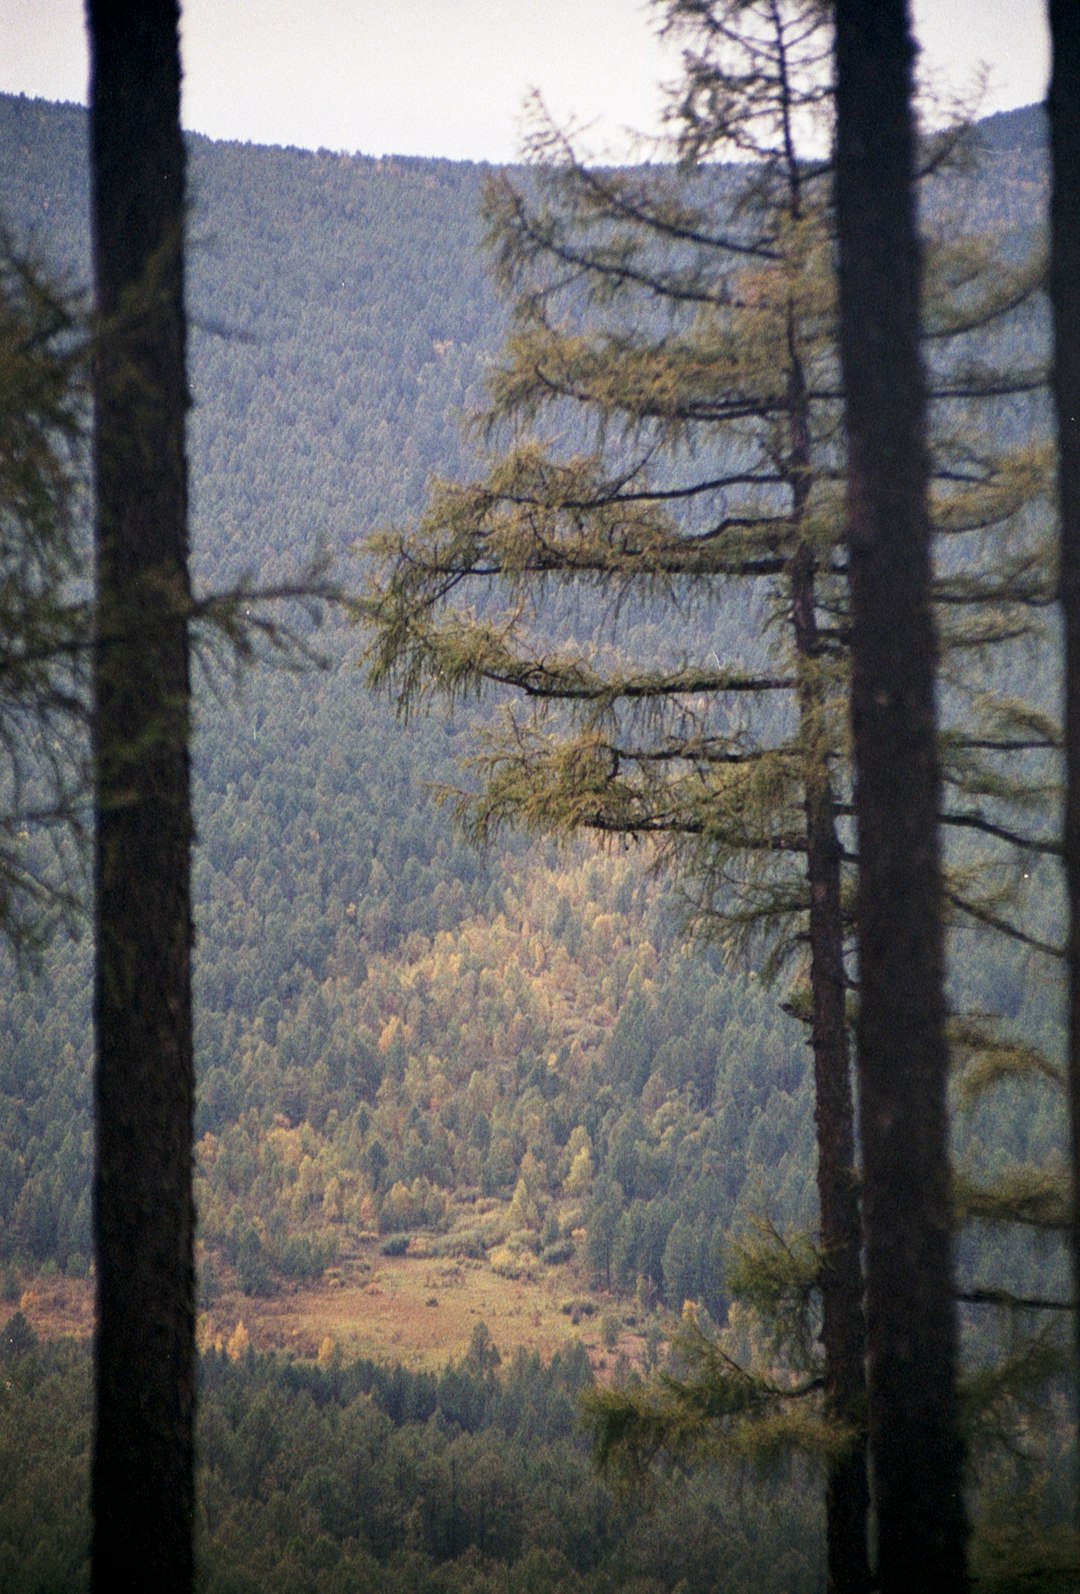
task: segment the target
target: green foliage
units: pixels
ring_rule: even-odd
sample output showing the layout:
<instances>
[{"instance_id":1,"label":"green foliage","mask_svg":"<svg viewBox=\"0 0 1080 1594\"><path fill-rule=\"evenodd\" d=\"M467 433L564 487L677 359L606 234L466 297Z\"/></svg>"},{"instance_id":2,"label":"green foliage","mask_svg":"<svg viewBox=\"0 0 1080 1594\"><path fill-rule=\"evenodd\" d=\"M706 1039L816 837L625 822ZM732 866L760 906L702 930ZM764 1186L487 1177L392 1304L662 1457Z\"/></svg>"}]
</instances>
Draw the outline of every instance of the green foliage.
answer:
<instances>
[{"instance_id":1,"label":"green foliage","mask_svg":"<svg viewBox=\"0 0 1080 1594\"><path fill-rule=\"evenodd\" d=\"M86 342L73 295L56 286L40 265L16 249L5 230L0 233L0 431L5 439L0 459L0 686L0 931L17 949L39 951L58 913L72 914L78 892L78 842L83 828L82 797L86 672L87 614L79 599L78 577L85 577L86 543L81 533L86 467Z\"/></svg>"},{"instance_id":2,"label":"green foliage","mask_svg":"<svg viewBox=\"0 0 1080 1594\"><path fill-rule=\"evenodd\" d=\"M954 1206L959 1220L1028 1225L1036 1229L1063 1231L1068 1227L1069 1202L1064 1170L1046 1169L1024 1166L1001 1171L992 1187L977 1186L961 1176L954 1177Z\"/></svg>"},{"instance_id":3,"label":"green foliage","mask_svg":"<svg viewBox=\"0 0 1080 1594\"><path fill-rule=\"evenodd\" d=\"M680 1217L697 1238L679 1289L723 1323L733 1281L716 1270L723 1243L765 1210L783 1235L814 1227L813 1112L803 1037L754 977L740 977L714 949L685 950L675 932L685 906L649 875L650 849L552 849L501 831L483 857L464 844L431 788L476 784L459 770L476 745L462 721L418 717L403 731L350 667L356 639L329 620L319 639L327 670L248 678L241 691L202 692L196 749L199 1207L203 1245L226 1284L250 1225L274 1287L294 1260L306 1270L378 1227L388 1193L425 1179L456 1227L425 1237L436 1255L488 1256L530 1153L534 1193L582 1236L552 1240L546 1266L582 1261L647 1310L666 1303L664 1253ZM429 475L461 479L478 469L458 419L480 405L505 322L485 283L479 244L480 169L437 162L353 159L194 142L192 491L195 553L203 586L219 590L257 570L261 581L295 581L320 542L341 550L370 527L416 516ZM58 944L45 952L46 981L23 989L8 965L0 998L0 1248L15 1297L37 1267L90 1254L87 948ZM669 518L624 501L575 546L600 576L626 539L637 538L656 566L652 592L605 606L585 567L576 597L546 587L531 615L549 672L573 665L586 688L611 667L638 690L628 728L645 736L662 671L692 666L695 686L718 683L720 658L748 678L778 661L754 641L761 612L692 600L689 551L674 572L660 568ZM345 1413L294 1465L308 1478L299 1531L257 1459L254 1421L244 1438L263 1497L242 1508L228 1493L242 1397L235 1422L206 1418L207 1516L236 1541L217 1578L301 1588L297 1543L324 1557L330 1521L340 1525L338 1559L311 1580L421 1588L434 1575L388 1486L378 1549L344 1547L364 1503L355 1456L379 1458L386 1436ZM817 1587L818 1516L803 1475L783 1526L767 1488L742 1499L718 1479L682 1479L656 1521L617 1520L628 1549L613 1586L712 1588L720 1564L736 1589L756 1590L765 1565L782 1591ZM957 809L1006 826L1027 773L1049 790L1056 729L1018 704L1050 706L1054 648L1018 641L995 702L949 684ZM78 109L0 97L0 174L13 223L32 224L61 277L85 277L85 118ZM965 930L955 937L955 1006L1006 1015L983 1083L1013 1069L1023 1048L1052 1057L1060 1032L1058 992L1028 947L994 947ZM927 204L1006 241L1022 259L1042 182L1038 135L1020 115L992 122L993 174L956 183ZM692 816L700 787L728 794L722 822L748 832L756 805L795 791L784 756L724 765L748 740L738 693L715 741L702 736L697 693L684 701L686 739L697 760L679 796ZM959 1134L980 1190L1006 1165L1054 1169L1062 1132L1053 1091L1023 1095L985 1090ZM459 1562L437 1575L507 1587L546 1575L603 1583L588 1559L597 1497L580 1453L565 1494L510 1571ZM958 1242L970 1284L1028 1298L1061 1296L1055 1256L988 1222ZM541 498L497 523L504 551L532 517L596 486L591 443L558 411L570 461L520 453L504 483ZM1041 942L1061 939L1051 871L1027 854L994 908ZM58 1396L55 1448L38 1469L8 1468L37 1533L51 1520L33 1501L73 1487L77 1423ZM1015 461L998 479L1005 506L1038 469L1021 400L999 400L990 430ZM583 812L611 764L610 707L603 694L581 704L596 723L581 743L575 800ZM954 499L940 585L967 614L974 566L957 528L987 508ZM807 904L794 871L761 855L753 882L762 903L797 923ZM572 1431L580 1362L555 1399L539 1375L514 1386L531 1424L547 1406ZM1037 364L1039 328L1026 317L1000 333L1002 363ZM423 1389L385 1374L377 1412L423 1410ZM766 1330L734 1312L732 1353L767 1353ZM590 1236L586 1207L617 1183L613 1231ZM619 803L636 814L657 783L620 772ZM13 1433L34 1434L50 1420L30 1400L9 1410ZM1022 538L1001 568L1039 597ZM664 379L685 396L695 372L683 346ZM987 1307L970 1308L969 1341L990 1356ZM989 684L989 656L957 646L956 663ZM747 898L732 933L754 947L757 906ZM990 576L1009 550L974 532ZM578 1280L565 1286L585 1323L596 1301ZM587 1144L591 1178L565 1190L574 1159ZM619 618L624 654L613 660L599 643ZM959 827L949 851L958 870L974 861ZM498 631L489 594L471 592L479 616ZM696 197L711 207L723 177L714 170ZM799 1301L798 1272L767 1287ZM237 1390L248 1371L219 1368L223 1391ZM417 1497L424 1493L409 1452L400 1463ZM567 636L567 660L556 659L547 628ZM968 745L978 724L1001 753ZM61 1560L82 1529L54 1537ZM296 1443L314 1430L297 1407ZM552 1523L574 1523L569 1551ZM779 710L762 732L787 735ZM789 1405L810 1420L815 1395ZM498 1423L515 1432L508 1397Z\"/></svg>"},{"instance_id":4,"label":"green foliage","mask_svg":"<svg viewBox=\"0 0 1080 1594\"><path fill-rule=\"evenodd\" d=\"M976 1464L989 1453L1022 1449L1027 1432L1045 1417L1047 1390L1060 1391L1069 1365L1062 1323L1045 1322L1035 1328L1022 1320L1013 1329L1011 1343L994 1362L968 1370L961 1385L961 1402L966 1431L975 1453Z\"/></svg>"},{"instance_id":5,"label":"green foliage","mask_svg":"<svg viewBox=\"0 0 1080 1594\"><path fill-rule=\"evenodd\" d=\"M724 1330L705 1329L696 1304L687 1301L671 1344L667 1365L644 1385L596 1391L585 1405L599 1468L624 1484L645 1484L657 1462L683 1467L720 1459L748 1461L766 1472L798 1455L821 1462L840 1454L851 1435L823 1406L820 1345L820 1257L804 1233L782 1234L772 1225L758 1219L727 1248L724 1288L733 1301Z\"/></svg>"},{"instance_id":6,"label":"green foliage","mask_svg":"<svg viewBox=\"0 0 1080 1594\"><path fill-rule=\"evenodd\" d=\"M576 1400L592 1378L583 1352L557 1355L549 1365L521 1352L507 1364L477 1330L478 1351L436 1377L363 1362L327 1366L208 1355L202 1361L199 1442L199 1587L221 1590L256 1587L276 1594L358 1588L408 1594L536 1591L545 1594L609 1594L615 1587L641 1594L709 1594L722 1555L734 1594L789 1594L814 1588L813 1522L796 1491L769 1489L754 1510L723 1484L700 1479L665 1492L663 1514L644 1517L635 1504L618 1501L594 1476L577 1426ZM89 1363L85 1350L64 1346L28 1351L6 1366L0 1394L0 1560L10 1594L82 1590L87 1586Z\"/></svg>"},{"instance_id":7,"label":"green foliage","mask_svg":"<svg viewBox=\"0 0 1080 1594\"><path fill-rule=\"evenodd\" d=\"M769 1337L770 1353L785 1365L806 1369L814 1368L818 1359L816 1342L820 1329L817 1293L820 1285L821 1255L805 1232L780 1233L774 1225L758 1217L745 1232L732 1239L726 1270L726 1284L733 1297L760 1318Z\"/></svg>"},{"instance_id":8,"label":"green foliage","mask_svg":"<svg viewBox=\"0 0 1080 1594\"><path fill-rule=\"evenodd\" d=\"M482 785L458 796L458 814L482 838L513 824L561 837L586 829L648 838L681 879L698 924L771 973L803 951L807 905L802 794L807 758L824 758L845 808L843 503L836 462L835 315L824 166L787 167L778 130L790 110L771 82L755 96L712 51L712 10L672 8L673 23L696 37L683 105L688 150L763 137L758 166L735 170L596 171L551 127L537 135L538 173L527 187L500 177L486 198L491 243L516 319L491 385L484 475L467 482L436 481L419 521L374 539L380 562L367 608L372 672L407 712L425 698L516 694L522 703L492 719L476 763ZM955 190L938 226L943 187L963 182L966 209L976 211L978 184L952 173L928 195L933 283L925 337L934 380L935 510L940 546L936 591L947 654L950 836L954 906L987 924L1017 929L971 863L970 835L1053 853L1054 842L1027 822L1044 816L1057 791L1049 753L1060 744L1052 719L1008 696L1018 661L1015 644L1037 638L1054 585L1046 554L1048 456L1028 394L1042 377L1031 334L1040 267L1006 265L971 228L957 236ZM819 77L827 31L814 8L761 16L750 6L714 30L731 51L757 26L755 62L778 48L772 30L791 29L800 114L826 115L829 84ZM800 602L813 613L813 637L789 639ZM675 606L679 635L640 622ZM580 621L600 604L600 633ZM792 383L807 397L795 419ZM708 135L706 105L719 117Z\"/></svg>"},{"instance_id":9,"label":"green foliage","mask_svg":"<svg viewBox=\"0 0 1080 1594\"><path fill-rule=\"evenodd\" d=\"M952 1020L949 1029L950 1048L956 1072L956 1088L961 1105L968 1110L994 1089L1008 1082L1050 1085L1061 1091L1064 1087L1063 1070L1037 1048L1008 1034L1001 1025L969 1018Z\"/></svg>"},{"instance_id":10,"label":"green foliage","mask_svg":"<svg viewBox=\"0 0 1080 1594\"><path fill-rule=\"evenodd\" d=\"M749 1370L723 1349L719 1341L702 1333L691 1318L685 1320L672 1346L679 1373L663 1371L649 1388L600 1390L589 1396L584 1407L594 1438L594 1452L599 1468L625 1486L641 1487L658 1460L684 1467L720 1460L747 1462L763 1472L790 1465L796 1453L821 1462L840 1453L851 1436L813 1398L820 1390L820 1379L800 1380Z\"/></svg>"},{"instance_id":11,"label":"green foliage","mask_svg":"<svg viewBox=\"0 0 1080 1594\"><path fill-rule=\"evenodd\" d=\"M21 1311L17 1311L9 1317L0 1334L0 1360L13 1360L25 1354L37 1345L37 1336L29 1322Z\"/></svg>"},{"instance_id":12,"label":"green foliage","mask_svg":"<svg viewBox=\"0 0 1080 1594\"><path fill-rule=\"evenodd\" d=\"M244 1229L236 1242L235 1253L239 1284L244 1294L251 1296L268 1296L274 1292L274 1283L268 1258L261 1238L254 1226L249 1224Z\"/></svg>"}]
</instances>

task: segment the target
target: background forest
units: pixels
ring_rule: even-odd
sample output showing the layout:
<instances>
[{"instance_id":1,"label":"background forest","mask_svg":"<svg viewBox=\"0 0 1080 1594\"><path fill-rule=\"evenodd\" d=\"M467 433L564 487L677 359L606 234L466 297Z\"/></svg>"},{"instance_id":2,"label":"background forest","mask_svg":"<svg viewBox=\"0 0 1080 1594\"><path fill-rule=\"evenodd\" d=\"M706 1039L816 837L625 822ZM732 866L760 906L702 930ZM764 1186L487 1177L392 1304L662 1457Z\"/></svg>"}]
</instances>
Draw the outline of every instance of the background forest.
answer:
<instances>
[{"instance_id":1,"label":"background forest","mask_svg":"<svg viewBox=\"0 0 1080 1594\"><path fill-rule=\"evenodd\" d=\"M639 848L554 847L508 836L482 855L465 843L435 788L458 785L474 740L467 710L399 723L363 684L358 633L332 612L308 635L318 666L248 670L237 682L210 659L201 679L197 727L196 967L200 1256L208 1341L235 1330L235 1295L266 1300L396 1253L484 1270L506 1283L552 1276L595 1346L598 1299L610 1353L634 1327L638 1364L656 1360L664 1317L692 1301L721 1323L730 1305L725 1266L731 1242L763 1216L778 1229L814 1226L813 1099L804 1031L781 990L682 933L686 907ZM195 572L202 587L295 581L322 550L344 581L360 582L364 536L420 512L427 480L469 471L464 416L480 407L506 322L483 261L478 214L483 166L223 145L191 141L192 486ZM722 1541L735 1587L760 1588L766 1558L778 1590L815 1586L814 1512L790 1492L776 1504L789 1561L764 1548L771 1513L747 1513L722 1479L703 1477L651 1526L634 1528L586 1470L571 1399L594 1375L585 1356L566 1349L549 1369L521 1351L499 1378L482 1333L442 1344L451 1372L391 1373L324 1348L321 1371L212 1353L204 1369L205 1532L222 1546L214 1588L434 1587L434 1565L454 1561L441 1588L708 1588ZM24 1306L0 1409L4 1460L39 1435L23 1486L0 1487L1 1537L22 1548L0 1573L5 1587L67 1586L81 1563L78 1492L55 1457L86 1461L86 1367L75 1349L34 1350L35 1299L56 1275L85 1280L89 1266L90 1093L89 964L85 943L59 935L34 980L5 964L0 1014L0 1263L9 1310ZM73 286L87 281L85 114L80 109L0 96L0 184L6 225ZM957 940L951 979L957 1007L1002 1015L1016 1035L1054 1055L1060 1048L1060 992L1048 962L1024 944L968 935ZM1019 257L1046 194L1041 113L1026 110L983 124L979 170L963 184L966 212ZM962 1160L983 1178L1017 1165L1054 1166L1064 1134L1058 1097L1015 1086L976 1109L959 1127ZM1054 1235L1023 1244L986 1225L964 1234L960 1259L968 1284L992 1277L1033 1296L1066 1292ZM683 652L739 652L743 616L687 613ZM1035 647L1010 664L1014 693L1047 706L1051 661ZM1023 909L1032 934L1055 932L1054 883L1033 865ZM643 602L631 617L641 652L670 646L664 614ZM46 1498L66 1525L35 1548L33 1513ZM386 1483L386 1504L363 1503L368 1539L354 1538L361 1491ZM275 1545L278 1585L249 1556L263 1542ZM1021 327L1025 358L1044 332L1034 311ZM972 1355L989 1350L989 1329L970 1320ZM592 616L563 616L588 642ZM629 1341L615 1376L630 1377ZM361 1479L358 1455L380 1457Z\"/></svg>"}]
</instances>

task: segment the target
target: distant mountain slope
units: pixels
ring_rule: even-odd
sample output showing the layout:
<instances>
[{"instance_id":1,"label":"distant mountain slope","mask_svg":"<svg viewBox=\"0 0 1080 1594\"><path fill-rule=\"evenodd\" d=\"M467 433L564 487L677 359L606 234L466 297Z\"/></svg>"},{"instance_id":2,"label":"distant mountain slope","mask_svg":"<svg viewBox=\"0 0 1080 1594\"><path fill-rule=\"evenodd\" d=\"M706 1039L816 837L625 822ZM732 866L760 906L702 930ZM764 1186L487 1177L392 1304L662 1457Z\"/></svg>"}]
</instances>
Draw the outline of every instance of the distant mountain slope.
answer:
<instances>
[{"instance_id":1,"label":"distant mountain slope","mask_svg":"<svg viewBox=\"0 0 1080 1594\"><path fill-rule=\"evenodd\" d=\"M264 569L268 550L281 559L321 537L337 542L358 535L371 522L416 509L427 471L459 467L461 411L479 399L481 362L497 347L503 320L481 262L476 208L485 168L449 162L351 157L211 142L191 139L192 209L189 260L194 416L192 443L196 545L202 567L215 575L249 561ZM0 206L8 222L78 283L88 281L85 111L0 95Z\"/></svg>"},{"instance_id":2,"label":"distant mountain slope","mask_svg":"<svg viewBox=\"0 0 1080 1594\"><path fill-rule=\"evenodd\" d=\"M356 635L334 622L321 639L328 669L296 675L257 668L239 690L201 691L198 721L198 1018L204 1231L230 1266L316 1267L360 1223L391 1229L447 1221L446 1197L510 1202L535 1252L575 1246L568 1232L583 1220L609 1243L586 1258L593 1277L673 1299L683 1289L721 1305L715 1250L736 1215L765 1206L780 1220L812 1218L811 1105L802 1030L756 982L726 972L718 955L678 947L671 901L646 879L639 854L594 861L584 847L565 859L513 839L489 860L466 848L431 795L432 783L460 781L468 727L435 715L404 730L359 681ZM468 469L462 420L478 404L506 322L483 262L477 208L486 168L442 161L360 158L192 139L190 258L193 535L200 580L213 587L252 571L265 581L296 575L319 546L345 552L374 525L417 512L428 475ZM85 1268L88 1251L89 1061L86 950L59 943L42 984L0 992L0 1256ZM74 282L87 281L86 116L80 108L0 95L0 209L8 224ZM1042 175L1035 110L985 123L993 179L971 191L978 213L1024 231ZM1031 1031L1046 1023L1046 996L1006 959L982 982L1015 993L1014 1012ZM316 1235L330 1249L296 1250L300 1235ZM1033 1144L1053 1129L1033 1121L1024 1131Z\"/></svg>"}]
</instances>

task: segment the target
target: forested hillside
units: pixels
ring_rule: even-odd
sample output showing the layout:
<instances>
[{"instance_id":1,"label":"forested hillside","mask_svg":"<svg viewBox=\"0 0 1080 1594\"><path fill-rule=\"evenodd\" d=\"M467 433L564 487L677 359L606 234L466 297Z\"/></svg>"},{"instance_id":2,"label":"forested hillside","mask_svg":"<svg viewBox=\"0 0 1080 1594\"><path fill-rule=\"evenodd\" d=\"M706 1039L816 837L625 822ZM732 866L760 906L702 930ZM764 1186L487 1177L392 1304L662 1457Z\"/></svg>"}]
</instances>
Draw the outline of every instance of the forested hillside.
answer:
<instances>
[{"instance_id":1,"label":"forested hillside","mask_svg":"<svg viewBox=\"0 0 1080 1594\"><path fill-rule=\"evenodd\" d=\"M313 640L324 668L250 668L236 687L219 668L204 672L198 720L198 1015L203 1239L233 1263L255 1234L279 1267L297 1234L320 1234L314 1257L330 1256L357 1227L445 1226L454 1193L510 1199L524 1171L535 1247L577 1227L590 1200L620 1212L614 1272L595 1235L589 1248L596 1280L632 1289L639 1275L676 1308L684 1295L720 1305L717 1247L736 1213L766 1210L780 1222L811 1219L810 1104L801 1027L780 1011L780 998L709 950L680 943L680 907L650 883L639 852L561 858L518 841L486 858L471 850L433 799L433 786L460 783L471 739L466 717L420 716L403 729L361 683L356 634L332 617ZM321 549L332 552L344 579L358 581L364 533L418 511L427 478L467 467L466 416L478 407L504 322L480 249L478 210L483 167L252 148L194 139L192 240L194 546L202 586L295 580ZM60 940L39 983L5 985L0 1242L7 1260L85 1269L88 1252L89 1043L84 949ZM0 153L6 221L74 284L86 281L85 117L79 108L0 99ZM1023 233L1043 179L1032 112L986 123L986 171L970 199L998 231ZM1043 1033L1055 1014L1053 993L1023 978L1017 955L998 951L991 966L960 969L961 987L998 990L995 1006ZM680 1214L702 1252L685 1277L664 1279L663 1251ZM306 1129L303 1176L266 1138L275 1120ZM688 615L680 648L725 646L713 616ZM571 1182L581 1210L547 1212L584 1147L590 1173ZM657 650L674 642L643 613Z\"/></svg>"},{"instance_id":2,"label":"forested hillside","mask_svg":"<svg viewBox=\"0 0 1080 1594\"><path fill-rule=\"evenodd\" d=\"M417 718L405 729L361 685L356 634L331 619L314 640L324 669L249 669L239 687L208 671L199 711L198 1006L202 1235L228 1264L264 1245L272 1265L330 1257L357 1228L446 1227L453 1196L511 1198L523 1174L530 1191L527 1251L563 1242L593 1201L623 1223L613 1261L593 1236L593 1277L632 1290L640 1274L660 1299L703 1296L718 1306L717 1245L740 1207L804 1221L810 1217L809 1109L800 1030L753 981L726 972L719 954L680 943L680 910L650 883L640 854L557 856L519 843L481 857L462 840L431 788L459 781L470 734L464 719ZM503 321L478 248L480 167L221 146L193 141L194 543L203 586L292 579L325 547L358 579L353 553L369 528L417 510L426 478L465 468L463 418L478 404ZM84 948L58 943L42 981L6 989L2 1242L7 1260L85 1270L88 1248L89 1059ZM11 222L77 282L85 277L84 118L78 109L2 100L5 201ZM680 1214L699 1254L665 1285L663 1253ZM273 1148L274 1123L305 1129L303 1171Z\"/></svg>"},{"instance_id":3,"label":"forested hillside","mask_svg":"<svg viewBox=\"0 0 1080 1594\"><path fill-rule=\"evenodd\" d=\"M557 849L510 835L482 854L464 840L436 788L463 784L474 735L467 706L398 723L358 670L362 638L330 609L317 629L306 610L293 617L316 658L297 667L259 662L236 673L210 656L200 677L197 734L196 946L198 1199L206 1306L224 1289L262 1298L356 1261L364 1245L466 1261L511 1280L565 1270L567 1293L610 1292L643 1328L653 1312L699 1301L719 1321L726 1311L725 1248L756 1214L782 1226L814 1223L813 1096L797 997L681 933L685 907L641 847ZM268 149L194 139L191 148L192 485L194 562L201 588L294 582L325 551L340 581L360 585L366 534L419 512L429 478L465 474L471 458L464 418L480 406L505 323L482 253L478 207L485 169L467 164ZM61 932L36 979L5 965L0 1000L0 1265L11 1310L40 1277L89 1271L90 1058L88 950ZM246 1416L225 1361L209 1369L215 1509L226 1514L234 1475L272 1504L294 1457L274 1484L248 1428L288 1427L299 1409L315 1447L324 1426L413 1466L409 1422L430 1419L443 1393L425 1385L416 1414L356 1403L361 1386L313 1374L309 1384L267 1381ZM87 281L85 112L0 96L0 205L5 226L75 285ZM958 943L952 982L959 1006L1004 1015L1019 1036L1056 1050L1060 994L1046 964L1028 946L967 936ZM1022 111L985 123L981 174L966 183L963 203L985 228L1022 250L1045 189L1039 117ZM1057 1100L1020 1089L981 1108L961 1135L977 1168L1056 1158L1063 1134ZM431 1499L454 1490L455 1469L493 1513L504 1485L484 1447L509 1422L478 1369L475 1420L443 1427ZM352 1551L365 1568L398 1556L395 1587L418 1588L448 1534L483 1534L455 1503ZM522 1470L506 1532L540 1569L528 1587L610 1588L571 1537L518 1525L531 1484ZM702 656L748 645L745 616L693 613L676 639L665 616L645 605L630 617L651 648ZM699 1566L630 1537L620 1551L628 1588L709 1587ZM1009 1259L1012 1280L1034 1293L1062 1287L1051 1241ZM340 1501L320 1472L291 1531L334 1535ZM976 1282L1002 1244L997 1228L965 1240L964 1266ZM542 1437L565 1445L563 1406L580 1373L561 1370L544 1397L559 1406ZM1053 889L1032 865L1030 927L1053 929ZM77 1407L82 1372L62 1361L37 1374ZM1023 662L1024 689L1045 700L1051 665L1036 651ZM558 1499L586 1490L579 1457L563 1446ZM589 1497L600 1537L616 1541L626 1525ZM585 644L595 640L587 612L572 618ZM1024 336L1036 350L1043 331L1033 315Z\"/></svg>"}]
</instances>

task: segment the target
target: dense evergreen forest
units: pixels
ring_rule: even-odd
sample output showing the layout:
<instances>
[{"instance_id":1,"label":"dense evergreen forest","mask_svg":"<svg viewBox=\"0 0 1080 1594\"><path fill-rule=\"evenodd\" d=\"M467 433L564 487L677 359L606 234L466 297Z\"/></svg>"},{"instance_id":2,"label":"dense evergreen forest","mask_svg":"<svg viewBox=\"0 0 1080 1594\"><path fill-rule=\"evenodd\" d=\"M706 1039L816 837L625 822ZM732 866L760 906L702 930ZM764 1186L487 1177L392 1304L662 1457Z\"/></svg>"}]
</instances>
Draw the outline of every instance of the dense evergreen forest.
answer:
<instances>
[{"instance_id":1,"label":"dense evergreen forest","mask_svg":"<svg viewBox=\"0 0 1080 1594\"><path fill-rule=\"evenodd\" d=\"M198 723L198 974L202 1235L231 1264L258 1234L279 1266L295 1233L318 1238L327 1256L352 1226L376 1223L385 1233L444 1221L447 1197L511 1197L524 1171L535 1226L585 1149L590 1172L570 1181L578 1201L614 1202L628 1226L612 1260L622 1288L642 1274L661 1296L718 1298L703 1276L665 1288L661 1257L677 1216L685 1217L708 1256L742 1204L800 1222L810 1219L806 1084L800 1031L754 981L728 975L718 953L682 943L680 909L650 883L642 856L544 852L520 842L485 857L463 842L432 789L460 782L471 739L465 719L419 718L403 730L361 683L356 633L330 622L311 640L325 668L250 670L237 688L208 671ZM365 530L418 508L427 475L464 468L462 417L480 401L484 370L502 334L499 306L484 272L475 217L483 170L433 161L383 161L215 146L193 144L194 541L203 584L296 578L321 546L349 561ZM84 948L61 940L42 980L7 987L17 1016L3 1026L6 1145L2 1184L5 1256L80 1270L88 1257L87 1167L89 1067ZM3 143L8 211L78 281L84 268L81 112L8 99ZM282 1155L267 1134L304 1133L300 1156ZM612 1263L598 1256L595 1272L606 1283Z\"/></svg>"},{"instance_id":2,"label":"dense evergreen forest","mask_svg":"<svg viewBox=\"0 0 1080 1594\"><path fill-rule=\"evenodd\" d=\"M644 1594L709 1594L721 1562L731 1591L807 1594L819 1585L815 1511L804 1500L770 1482L750 1493L716 1472L659 1486L655 1512L613 1497L594 1473L578 1425L577 1400L593 1376L583 1349L558 1354L548 1365L522 1351L504 1365L482 1333L438 1376L358 1361L342 1367L208 1354L202 1363L199 1541L206 1594L329 1594L342 1589L388 1594ZM0 1461L5 1477L0 1573L5 1590L74 1589L84 1585L88 1515L81 1485L89 1441L88 1356L69 1342L35 1348L25 1327L0 1359L5 1391Z\"/></svg>"},{"instance_id":3,"label":"dense evergreen forest","mask_svg":"<svg viewBox=\"0 0 1080 1594\"><path fill-rule=\"evenodd\" d=\"M203 1304L210 1310L224 1288L263 1299L350 1265L365 1246L481 1265L507 1281L563 1272L567 1296L592 1292L613 1318L654 1330L690 1302L721 1323L731 1305L725 1264L732 1240L763 1217L779 1230L814 1226L813 1088L797 998L683 931L685 905L639 847L561 848L509 835L483 853L463 839L437 790L462 785L475 738L467 707L401 723L362 681L359 635L339 613L294 616L311 658L232 671L208 642L196 720L198 1196ZM466 473L472 455L463 419L481 406L506 319L485 267L478 213L484 167L191 141L192 484L194 565L201 588L297 581L323 552L345 584L362 582L364 536L419 512L429 478ZM563 1352L548 1369L522 1353L496 1371L482 1337L444 1346L448 1371L422 1374L324 1359L321 1368L211 1350L205 1362L203 1535L215 1568L205 1588L707 1590L722 1559L734 1588L812 1589L819 1572L816 1511L777 1491L748 1506L729 1479L704 1475L664 1496L664 1512L639 1520L591 1478L572 1400L594 1377L585 1353ZM88 947L61 930L36 977L5 963L0 999L0 1260L6 1301L32 1318L35 1281L90 1269L90 1045ZM33 1460L20 1485L0 1486L0 1581L13 1589L80 1587L82 1511L74 1473L86 1465L87 1363L74 1347L38 1347L23 1316L8 1336L0 1410L1 1477L31 1433ZM0 191L4 223L75 288L87 282L85 114L79 108L0 96ZM1057 1054L1061 995L1052 967L1032 946L967 934L955 938L952 986L957 1009L1001 1015L1015 1036ZM988 120L963 202L980 226L1021 254L1046 195L1040 115L1030 110ZM976 1105L957 1128L964 1166L983 1178L1018 1165L1052 1169L1062 1158L1063 1114L1055 1092L1017 1084ZM961 1241L966 1286L1004 1282L1033 1296L1068 1293L1054 1233L1023 1244L978 1224ZM752 647L745 615L689 613L676 645L662 614L643 602L630 621L654 656ZM1052 936L1058 915L1050 872L1032 862L1023 910L1033 937ZM1050 707L1051 659L1036 649L1009 663L1013 691ZM988 1355L993 1332L974 1314L967 1324L972 1357ZM47 1546L33 1544L33 1512L43 1499L55 1513ZM1024 324L1025 358L1045 335L1036 312ZM589 612L561 616L591 641Z\"/></svg>"}]
</instances>

